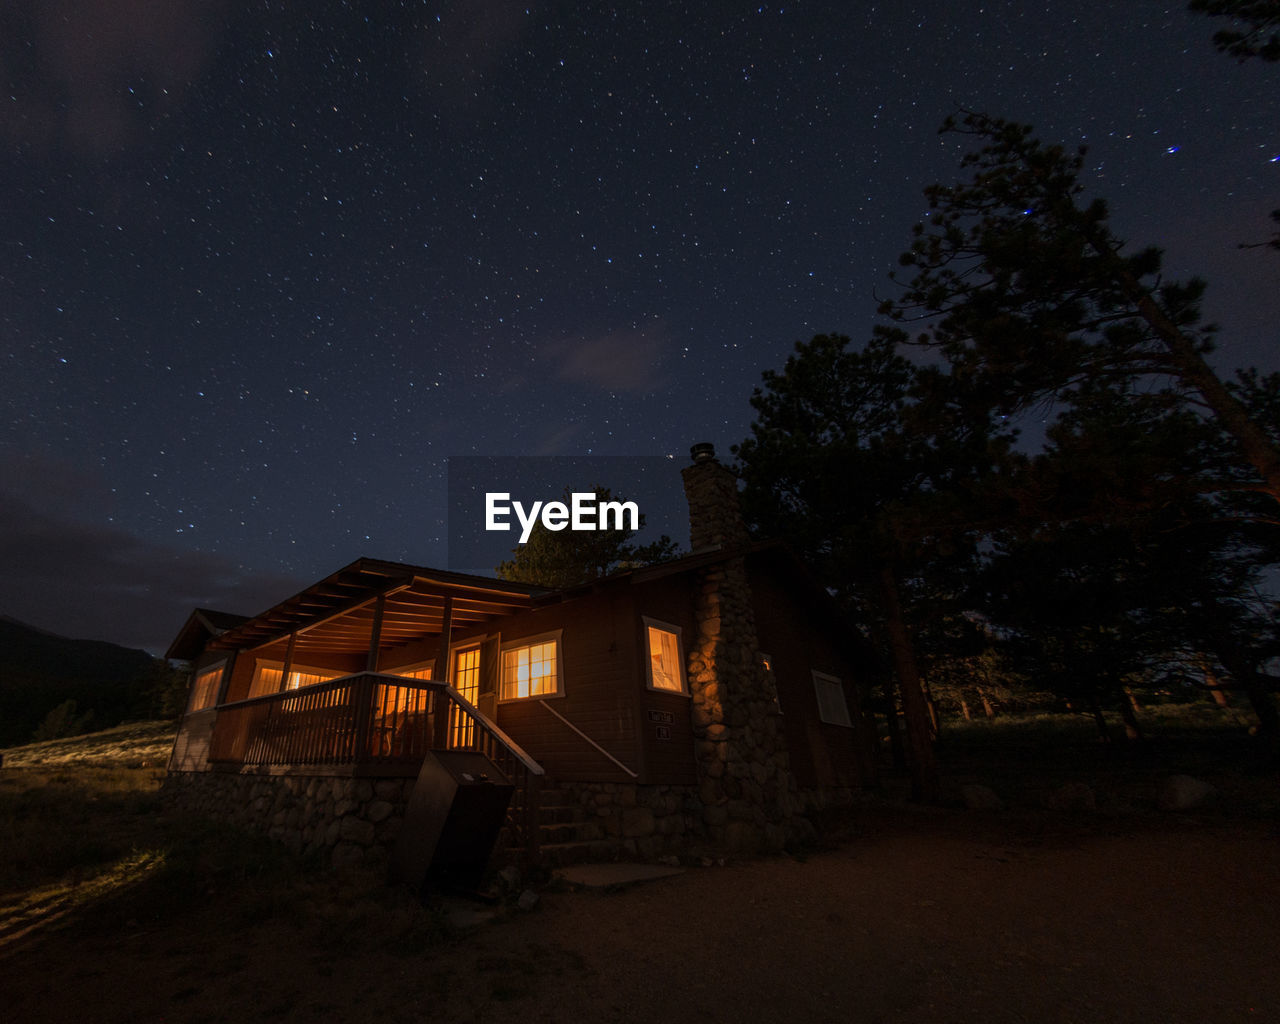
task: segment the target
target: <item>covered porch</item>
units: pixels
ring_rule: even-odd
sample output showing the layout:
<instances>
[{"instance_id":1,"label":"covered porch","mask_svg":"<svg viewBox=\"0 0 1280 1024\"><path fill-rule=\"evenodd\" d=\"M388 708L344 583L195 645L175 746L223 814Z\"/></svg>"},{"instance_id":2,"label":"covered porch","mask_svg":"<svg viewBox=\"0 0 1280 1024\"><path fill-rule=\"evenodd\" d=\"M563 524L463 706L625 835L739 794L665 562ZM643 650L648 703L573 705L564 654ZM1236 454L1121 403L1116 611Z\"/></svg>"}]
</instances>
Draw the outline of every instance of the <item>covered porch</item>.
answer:
<instances>
[{"instance_id":1,"label":"covered porch","mask_svg":"<svg viewBox=\"0 0 1280 1024\"><path fill-rule=\"evenodd\" d=\"M537 860L539 799L543 769L516 743L451 687L441 682L420 682L368 671L293 690L227 704L217 708L211 732L209 763L214 771L407 777L416 776L428 751L471 751L482 754L513 784L515 793L508 819L512 845L522 850L532 862Z\"/></svg>"},{"instance_id":2,"label":"covered porch","mask_svg":"<svg viewBox=\"0 0 1280 1024\"><path fill-rule=\"evenodd\" d=\"M496 671L496 664L483 664L461 674L451 665L457 640L482 636L487 623L530 607L540 591L523 585L362 559L258 616L237 623L211 639L192 637L203 646L192 691L192 703L182 723L170 767L171 771L270 776L416 778L428 751L474 751L484 755L516 787L508 821L512 841L536 859L541 766L495 724L492 704L487 715L481 709L493 692L481 676ZM170 657L182 657L183 633L170 651Z\"/></svg>"}]
</instances>

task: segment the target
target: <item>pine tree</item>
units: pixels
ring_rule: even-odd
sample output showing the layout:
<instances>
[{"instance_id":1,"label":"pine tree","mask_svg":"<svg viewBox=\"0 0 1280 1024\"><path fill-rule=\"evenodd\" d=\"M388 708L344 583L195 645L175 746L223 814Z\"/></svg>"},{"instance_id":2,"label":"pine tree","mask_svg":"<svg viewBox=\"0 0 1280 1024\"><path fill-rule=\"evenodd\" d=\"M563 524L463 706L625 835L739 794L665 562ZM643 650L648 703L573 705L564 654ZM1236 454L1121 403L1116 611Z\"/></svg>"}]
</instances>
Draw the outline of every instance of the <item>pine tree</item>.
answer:
<instances>
[{"instance_id":1,"label":"pine tree","mask_svg":"<svg viewBox=\"0 0 1280 1024\"><path fill-rule=\"evenodd\" d=\"M1221 51L1242 61L1255 57L1268 62L1280 61L1280 3L1275 0L1192 0L1188 7L1191 11L1214 17L1231 18L1232 28L1218 30L1213 37L1214 44Z\"/></svg>"},{"instance_id":2,"label":"pine tree","mask_svg":"<svg viewBox=\"0 0 1280 1024\"><path fill-rule=\"evenodd\" d=\"M678 545L665 535L645 545L636 545L630 541L636 532L629 529L569 530L550 531L539 520L531 532L527 543L512 550L513 557L499 564L495 569L500 578L558 589L579 585L624 569L666 561L678 555ZM605 501L617 501L608 488L596 486L594 490L597 507ZM561 499L567 507L571 503L573 489L566 486ZM641 514L638 529L644 528L644 518Z\"/></svg>"},{"instance_id":3,"label":"pine tree","mask_svg":"<svg viewBox=\"0 0 1280 1024\"><path fill-rule=\"evenodd\" d=\"M929 568L931 600L954 567L968 564L974 555L975 523L983 517L994 470L1008 450L1009 437L992 431L987 416L940 371L916 366L897 351L904 338L900 331L881 329L859 350L843 335L819 335L796 346L781 372L768 371L750 401L756 413L750 437L734 448L745 485L743 501L747 518L764 534L786 537L817 570L817 574L862 621L876 624L896 678L906 724L913 793L918 800L937 800L939 782L931 744L932 724L917 665L912 621L921 606L925 568ZM894 702L886 700L892 721Z\"/></svg>"},{"instance_id":4,"label":"pine tree","mask_svg":"<svg viewBox=\"0 0 1280 1024\"><path fill-rule=\"evenodd\" d=\"M913 342L941 350L957 375L984 402L1011 414L1045 401L1063 400L1082 380L1113 377L1162 379L1181 391L1218 420L1256 476L1250 484L1280 503L1280 445L1250 415L1237 389L1220 379L1205 358L1213 349L1214 328L1201 323L1199 303L1205 287L1203 281L1162 282L1160 252L1153 247L1126 254L1125 243L1110 230L1106 202L1082 199L1083 150L1073 154L1033 138L1030 127L972 112L942 129L972 135L979 145L962 159L962 167L974 170L972 180L958 185L934 185L925 191L931 210L928 225L916 225L914 243L899 260L912 274L900 298L882 303L881 311L904 323L923 323Z\"/></svg>"}]
</instances>

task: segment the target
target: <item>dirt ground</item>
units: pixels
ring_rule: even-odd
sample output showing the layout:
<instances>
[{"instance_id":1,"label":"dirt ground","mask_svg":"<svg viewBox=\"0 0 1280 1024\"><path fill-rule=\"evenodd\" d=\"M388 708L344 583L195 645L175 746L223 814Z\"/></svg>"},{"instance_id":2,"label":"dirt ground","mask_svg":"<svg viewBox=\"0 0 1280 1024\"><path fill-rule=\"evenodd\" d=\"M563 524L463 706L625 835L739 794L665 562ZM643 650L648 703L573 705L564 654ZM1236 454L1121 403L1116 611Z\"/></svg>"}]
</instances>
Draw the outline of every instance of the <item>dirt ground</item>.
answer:
<instances>
[{"instance_id":1,"label":"dirt ground","mask_svg":"<svg viewBox=\"0 0 1280 1024\"><path fill-rule=\"evenodd\" d=\"M296 1021L355 1022L447 1021L876 1022L1222 1022L1280 1020L1280 912L1280 841L1272 824L1183 816L1097 816L880 807L862 813L852 834L818 853L716 865L618 891L546 889L532 911L507 910L491 923L459 931L391 889L357 907L319 889L311 902L271 899L269 887L211 885L181 910L119 900L0 950L0 1018L8 1022Z\"/></svg>"}]
</instances>

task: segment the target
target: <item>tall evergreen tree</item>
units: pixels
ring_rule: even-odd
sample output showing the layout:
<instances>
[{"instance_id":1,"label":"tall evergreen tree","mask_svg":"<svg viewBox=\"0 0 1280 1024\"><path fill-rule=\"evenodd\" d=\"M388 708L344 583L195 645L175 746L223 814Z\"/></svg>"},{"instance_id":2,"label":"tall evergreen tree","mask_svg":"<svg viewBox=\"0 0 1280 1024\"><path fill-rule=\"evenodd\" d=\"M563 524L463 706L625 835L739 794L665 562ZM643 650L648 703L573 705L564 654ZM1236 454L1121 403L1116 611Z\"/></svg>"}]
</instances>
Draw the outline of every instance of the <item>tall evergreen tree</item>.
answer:
<instances>
[{"instance_id":1,"label":"tall evergreen tree","mask_svg":"<svg viewBox=\"0 0 1280 1024\"><path fill-rule=\"evenodd\" d=\"M860 349L852 348L848 336L820 335L797 346L781 372L768 371L750 400L756 413L750 436L734 449L745 484L743 499L748 519L765 532L787 537L815 567L821 579L866 621L878 623L894 669L906 721L913 794L925 801L937 799L938 779L931 744L931 726L910 633L923 565L929 564L938 578L945 563L960 564L974 557L974 522L986 500L993 467L1008 450L1009 436L994 435L985 416L937 370L915 366L896 350L905 338L899 330L881 329Z\"/></svg>"},{"instance_id":2,"label":"tall evergreen tree","mask_svg":"<svg viewBox=\"0 0 1280 1024\"><path fill-rule=\"evenodd\" d=\"M495 569L500 578L558 589L566 588L597 579L623 569L666 561L678 555L678 545L665 535L645 545L637 545L631 540L638 531L627 529L601 529L590 531L548 530L539 519L531 532L527 543L512 550L513 557L499 564ZM594 490L596 508L605 502L624 500L613 496L609 488L597 486ZM561 499L567 507L571 504L573 488L566 486ZM640 515L639 530L644 528L644 516Z\"/></svg>"},{"instance_id":3,"label":"tall evergreen tree","mask_svg":"<svg viewBox=\"0 0 1280 1024\"><path fill-rule=\"evenodd\" d=\"M992 557L984 573L984 612L1018 642L1019 667L1048 688L1094 710L1100 721L1103 707L1116 707L1136 732L1125 689L1141 679L1190 671L1210 658L1228 670L1253 703L1264 739L1271 746L1276 737L1276 711L1260 667L1269 656L1256 595L1262 569L1275 560L1275 529L1253 515L1256 496L1224 489L1221 477L1235 468L1217 422L1197 416L1177 389L1139 389L1131 380L1111 378L1083 382L1048 430L1045 449L1027 462L1014 493L1021 513L993 536Z\"/></svg>"},{"instance_id":4,"label":"tall evergreen tree","mask_svg":"<svg viewBox=\"0 0 1280 1024\"><path fill-rule=\"evenodd\" d=\"M1192 0L1188 7L1191 11L1218 18L1230 19L1232 27L1218 30L1213 37L1214 44L1221 51L1243 61L1255 57L1268 62L1280 61L1280 3L1275 0Z\"/></svg>"},{"instance_id":5,"label":"tall evergreen tree","mask_svg":"<svg viewBox=\"0 0 1280 1024\"><path fill-rule=\"evenodd\" d=\"M1231 28L1218 30L1213 37L1213 42L1218 49L1242 62L1255 58L1268 62L1280 62L1280 0L1191 0L1189 10L1218 18L1230 18ZM1267 241L1247 246L1254 247L1266 246L1280 251L1280 230ZM1269 216L1275 224L1280 225L1280 210L1273 210Z\"/></svg>"},{"instance_id":6,"label":"tall evergreen tree","mask_svg":"<svg viewBox=\"0 0 1280 1024\"><path fill-rule=\"evenodd\" d=\"M1280 446L1250 415L1237 390L1221 380L1205 358L1212 351L1214 329L1201 323L1199 303L1205 287L1202 281L1162 282L1160 250L1149 248L1130 254L1109 226L1107 205L1101 198L1085 202L1080 179L1084 150L1073 154L1033 138L1030 127L971 112L942 129L972 135L979 145L961 160L974 174L966 184L933 186L925 191L932 211L927 225L917 225L915 241L899 261L912 275L899 298L882 303L881 310L902 322L926 322L913 342L942 350L960 380L993 406L1012 413L1045 401L1061 400L1083 379L1156 377L1183 391L1217 419L1255 475L1255 485L1280 504Z\"/></svg>"}]
</instances>

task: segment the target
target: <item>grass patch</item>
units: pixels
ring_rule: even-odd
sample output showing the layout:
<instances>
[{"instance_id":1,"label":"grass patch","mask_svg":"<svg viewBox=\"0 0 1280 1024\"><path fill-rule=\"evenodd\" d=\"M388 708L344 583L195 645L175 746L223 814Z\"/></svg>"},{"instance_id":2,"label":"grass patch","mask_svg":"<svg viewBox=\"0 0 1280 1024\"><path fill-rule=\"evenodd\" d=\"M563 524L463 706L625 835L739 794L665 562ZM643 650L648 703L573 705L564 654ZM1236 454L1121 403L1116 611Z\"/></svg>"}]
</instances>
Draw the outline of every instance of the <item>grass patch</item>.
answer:
<instances>
[{"instance_id":1,"label":"grass patch","mask_svg":"<svg viewBox=\"0 0 1280 1024\"><path fill-rule=\"evenodd\" d=\"M235 950L245 935L267 924L286 942L325 958L360 951L411 956L452 941L454 932L440 908L422 905L405 891L388 887L382 872L351 870L336 872L259 837L205 820L166 814L158 794L160 773L132 769L83 767L0 771L0 819L12 822L12 829L0 829L0 956L47 932L71 926L86 934L112 935L124 928L149 931L200 919L199 943L210 950ZM232 953L229 960L213 960L214 975L233 974L245 968L241 954Z\"/></svg>"},{"instance_id":2,"label":"grass patch","mask_svg":"<svg viewBox=\"0 0 1280 1024\"><path fill-rule=\"evenodd\" d=\"M160 772L148 770L80 767L51 769L4 769L0 774L0 819L9 826L0 830L0 895L47 885L66 876L91 875L136 850L156 847L155 817L159 810Z\"/></svg>"},{"instance_id":3,"label":"grass patch","mask_svg":"<svg viewBox=\"0 0 1280 1024\"><path fill-rule=\"evenodd\" d=\"M974 737L991 736L1030 740L1040 738L1098 741L1099 734L1091 714L1062 711L1001 713L991 718L979 715L968 721L950 715L944 721L944 732L947 737ZM1180 734L1204 737L1219 734L1246 735L1253 719L1246 709L1235 707L1222 709L1206 701L1193 703L1168 701L1143 704L1137 715L1140 726L1150 733L1163 735ZM1115 734L1122 732L1118 711L1109 708L1104 710L1109 725Z\"/></svg>"},{"instance_id":4,"label":"grass patch","mask_svg":"<svg viewBox=\"0 0 1280 1024\"><path fill-rule=\"evenodd\" d=\"M79 766L164 769L174 743L176 725L167 721L146 721L123 724L113 728L79 736L27 744L1 750L4 768L61 767Z\"/></svg>"},{"instance_id":5,"label":"grass patch","mask_svg":"<svg viewBox=\"0 0 1280 1024\"><path fill-rule=\"evenodd\" d=\"M54 926L77 911L88 910L101 900L117 899L127 891L139 886L148 877L164 866L164 854L158 851L133 852L93 874L77 872L56 883L22 893L0 903L0 951L35 932Z\"/></svg>"},{"instance_id":6,"label":"grass patch","mask_svg":"<svg viewBox=\"0 0 1280 1024\"><path fill-rule=\"evenodd\" d=\"M1280 812L1280 795L1275 792L1276 767L1249 735L1250 715L1238 708L1221 709L1207 702L1193 704L1172 702L1147 704L1136 714L1145 738L1136 742L1124 742L1118 712L1107 711L1112 742L1103 742L1091 716L1064 712L1010 713L967 721L945 720L937 749L943 779L955 789L967 781L991 785L1008 803L1040 806L1049 792L1067 783L1082 782L1094 788L1101 806L1116 810L1153 809L1162 784L1173 774L1189 774L1211 783L1223 797L1211 806L1212 813L1260 819Z\"/></svg>"},{"instance_id":7,"label":"grass patch","mask_svg":"<svg viewBox=\"0 0 1280 1024\"><path fill-rule=\"evenodd\" d=\"M198 915L216 923L200 937L210 950L237 948L237 935L267 922L323 957L355 949L412 955L450 941L453 933L440 909L421 905L404 891L388 888L381 872L331 872L264 839L210 821L167 813L160 795L163 769L137 766L165 763L174 735L170 723L138 723L93 734L6 750L0 785L0 955L43 932L70 926L113 935L124 925L143 929L162 928ZM222 964L231 973L244 965Z\"/></svg>"}]
</instances>

